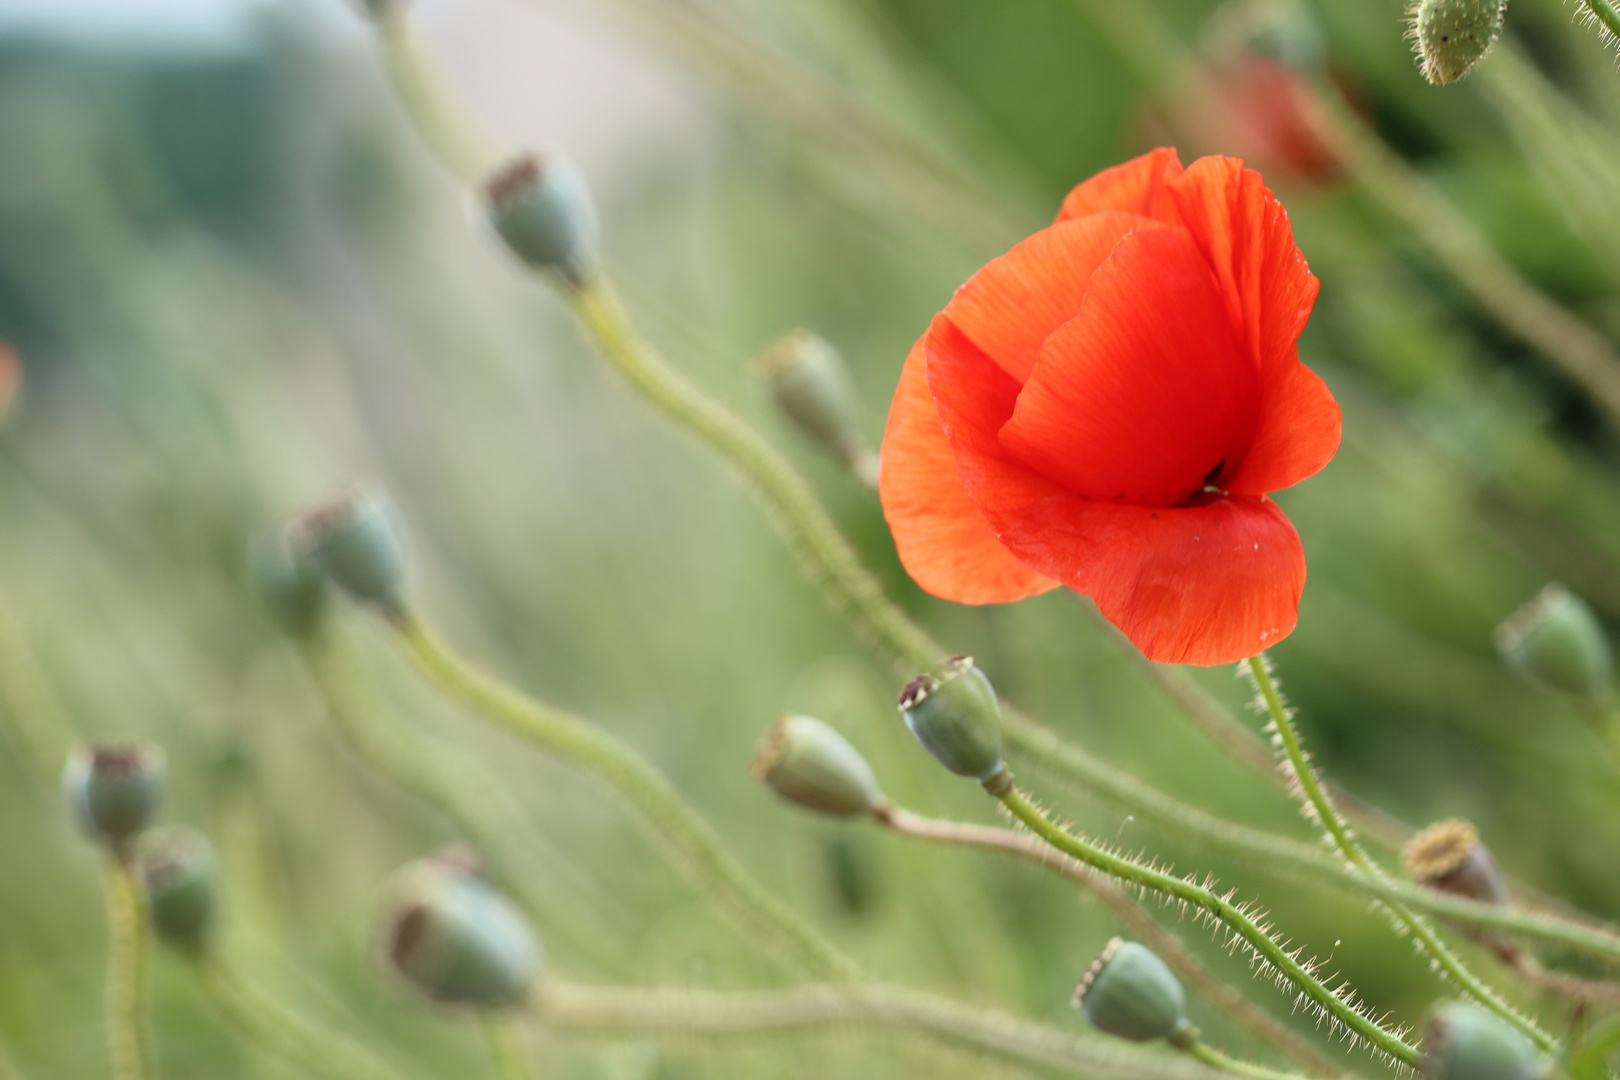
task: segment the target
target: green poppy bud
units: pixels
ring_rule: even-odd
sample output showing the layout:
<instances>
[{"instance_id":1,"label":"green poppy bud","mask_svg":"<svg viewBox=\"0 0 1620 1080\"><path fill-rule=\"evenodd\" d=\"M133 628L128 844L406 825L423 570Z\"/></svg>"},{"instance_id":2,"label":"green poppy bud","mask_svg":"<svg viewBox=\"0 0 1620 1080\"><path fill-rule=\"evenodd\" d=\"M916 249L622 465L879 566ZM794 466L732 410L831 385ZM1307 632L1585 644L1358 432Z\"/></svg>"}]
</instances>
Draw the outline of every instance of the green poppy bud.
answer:
<instances>
[{"instance_id":1,"label":"green poppy bud","mask_svg":"<svg viewBox=\"0 0 1620 1080\"><path fill-rule=\"evenodd\" d=\"M63 774L63 792L71 814L88 835L120 853L153 821L160 807L166 788L166 758L161 748L153 744L118 740L103 740L76 747L69 756Z\"/></svg>"},{"instance_id":2,"label":"green poppy bud","mask_svg":"<svg viewBox=\"0 0 1620 1080\"><path fill-rule=\"evenodd\" d=\"M984 781L1001 771L1000 705L989 681L969 657L961 656L946 660L937 676L925 674L908 683L897 702L907 725L919 742L950 772Z\"/></svg>"},{"instance_id":3,"label":"green poppy bud","mask_svg":"<svg viewBox=\"0 0 1620 1080\"><path fill-rule=\"evenodd\" d=\"M537 940L523 916L500 893L457 858L422 860L404 870L389 909L384 930L383 953L391 967L431 998L447 1004L484 1007L513 1005L522 999L540 973L543 960Z\"/></svg>"},{"instance_id":4,"label":"green poppy bud","mask_svg":"<svg viewBox=\"0 0 1620 1080\"><path fill-rule=\"evenodd\" d=\"M369 483L358 483L337 499L307 512L293 524L290 534L292 551L322 569L341 589L360 602L373 604L392 619L404 612L407 565L398 510L382 487Z\"/></svg>"},{"instance_id":5,"label":"green poppy bud","mask_svg":"<svg viewBox=\"0 0 1620 1080\"><path fill-rule=\"evenodd\" d=\"M1177 978L1157 955L1141 944L1114 937L1091 965L1074 994L1073 1003L1095 1027L1112 1035L1138 1042L1175 1038L1190 1026L1185 1014L1185 994Z\"/></svg>"},{"instance_id":6,"label":"green poppy bud","mask_svg":"<svg viewBox=\"0 0 1620 1080\"><path fill-rule=\"evenodd\" d=\"M1506 0L1419 0L1413 11L1412 34L1424 76L1433 84L1448 84L1463 78L1490 51L1503 29Z\"/></svg>"},{"instance_id":7,"label":"green poppy bud","mask_svg":"<svg viewBox=\"0 0 1620 1080\"><path fill-rule=\"evenodd\" d=\"M1413 879L1426 887L1495 905L1505 905L1509 898L1507 886L1489 850L1481 843L1473 826L1464 821L1452 819L1432 824L1415 835L1402 850L1401 859Z\"/></svg>"},{"instance_id":8,"label":"green poppy bud","mask_svg":"<svg viewBox=\"0 0 1620 1080\"><path fill-rule=\"evenodd\" d=\"M1481 1006L1450 1001L1435 1008L1429 1017L1424 1043L1425 1050L1422 1073L1426 1080L1539 1080L1549 1072L1532 1043L1498 1016Z\"/></svg>"},{"instance_id":9,"label":"green poppy bud","mask_svg":"<svg viewBox=\"0 0 1620 1080\"><path fill-rule=\"evenodd\" d=\"M782 798L812 810L836 816L851 816L869 813L884 800L872 770L862 755L839 732L813 717L789 715L776 722L759 745L753 761L752 773L771 787Z\"/></svg>"},{"instance_id":10,"label":"green poppy bud","mask_svg":"<svg viewBox=\"0 0 1620 1080\"><path fill-rule=\"evenodd\" d=\"M326 612L330 598L330 586L324 573L307 557L292 550L285 534L278 533L261 537L253 544L249 554L250 571L257 590L273 619L286 632L295 637L306 637L316 629Z\"/></svg>"},{"instance_id":11,"label":"green poppy bud","mask_svg":"<svg viewBox=\"0 0 1620 1080\"><path fill-rule=\"evenodd\" d=\"M557 271L573 282L583 279L596 263L597 225L584 176L572 162L560 157L541 158L530 153L511 162L487 181L484 191L489 217L497 233L517 257L532 267Z\"/></svg>"},{"instance_id":12,"label":"green poppy bud","mask_svg":"<svg viewBox=\"0 0 1620 1080\"><path fill-rule=\"evenodd\" d=\"M200 833L188 827L156 831L142 844L138 862L147 897L151 922L157 936L183 951L201 953L207 946L216 916L217 902L217 866L212 844Z\"/></svg>"},{"instance_id":13,"label":"green poppy bud","mask_svg":"<svg viewBox=\"0 0 1620 1080\"><path fill-rule=\"evenodd\" d=\"M1592 704L1605 704L1613 695L1612 656L1607 639L1590 607L1560 584L1552 583L1499 625L1495 633L1495 643L1506 664L1521 675L1550 690L1579 697Z\"/></svg>"},{"instance_id":14,"label":"green poppy bud","mask_svg":"<svg viewBox=\"0 0 1620 1080\"><path fill-rule=\"evenodd\" d=\"M855 396L850 377L837 351L824 339L806 330L795 330L766 349L756 361L756 371L778 408L805 437L841 461L850 471L868 483L877 483L877 458L857 428Z\"/></svg>"}]
</instances>

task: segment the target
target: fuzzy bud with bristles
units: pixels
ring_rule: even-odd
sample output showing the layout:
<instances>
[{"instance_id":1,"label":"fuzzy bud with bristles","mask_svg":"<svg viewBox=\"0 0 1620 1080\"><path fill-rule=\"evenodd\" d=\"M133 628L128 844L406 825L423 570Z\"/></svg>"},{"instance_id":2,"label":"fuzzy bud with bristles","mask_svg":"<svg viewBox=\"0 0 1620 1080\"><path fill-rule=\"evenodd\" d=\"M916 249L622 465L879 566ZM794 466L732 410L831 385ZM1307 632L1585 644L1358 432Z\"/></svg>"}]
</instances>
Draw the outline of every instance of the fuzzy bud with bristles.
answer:
<instances>
[{"instance_id":1,"label":"fuzzy bud with bristles","mask_svg":"<svg viewBox=\"0 0 1620 1080\"><path fill-rule=\"evenodd\" d=\"M781 797L809 809L836 816L852 816L870 813L884 800L869 763L840 733L816 718L792 715L781 718L768 732L755 754L752 769L754 775L768 784Z\"/></svg>"},{"instance_id":2,"label":"fuzzy bud with bristles","mask_svg":"<svg viewBox=\"0 0 1620 1080\"><path fill-rule=\"evenodd\" d=\"M337 498L304 514L290 526L289 539L293 555L305 558L322 569L335 584L354 599L375 606L391 619L404 613L407 561L398 509L381 486L361 481Z\"/></svg>"},{"instance_id":3,"label":"fuzzy bud with bristles","mask_svg":"<svg viewBox=\"0 0 1620 1080\"><path fill-rule=\"evenodd\" d=\"M104 740L76 747L69 757L63 772L63 795L75 820L87 834L116 852L126 852L131 842L153 821L159 809L166 789L166 758L161 748L153 744L118 740Z\"/></svg>"},{"instance_id":4,"label":"fuzzy bud with bristles","mask_svg":"<svg viewBox=\"0 0 1620 1080\"><path fill-rule=\"evenodd\" d=\"M1425 1080L1540 1080L1550 1072L1530 1041L1501 1018L1481 1006L1457 1002L1448 1002L1437 1007L1430 1014L1425 1035L1422 1074Z\"/></svg>"},{"instance_id":5,"label":"fuzzy bud with bristles","mask_svg":"<svg viewBox=\"0 0 1620 1080\"><path fill-rule=\"evenodd\" d=\"M937 675L925 673L906 685L897 703L912 734L944 767L955 774L985 781L1002 770L999 704L993 687L970 657L960 656L946 659Z\"/></svg>"},{"instance_id":6,"label":"fuzzy bud with bristles","mask_svg":"<svg viewBox=\"0 0 1620 1080\"><path fill-rule=\"evenodd\" d=\"M217 868L212 844L200 833L190 828L174 828L156 831L143 841L138 860L153 928L158 937L183 951L200 954L207 948L215 921L217 905Z\"/></svg>"},{"instance_id":7,"label":"fuzzy bud with bristles","mask_svg":"<svg viewBox=\"0 0 1620 1080\"><path fill-rule=\"evenodd\" d=\"M1185 1012L1185 992L1173 973L1154 952L1142 945L1114 937L1091 965L1074 994L1073 1003L1096 1028L1121 1038L1139 1042L1176 1038L1189 1027Z\"/></svg>"},{"instance_id":8,"label":"fuzzy bud with bristles","mask_svg":"<svg viewBox=\"0 0 1620 1080\"><path fill-rule=\"evenodd\" d=\"M1480 841L1476 830L1467 822L1453 819L1435 823L1422 830L1407 843L1401 853L1402 862L1415 881L1429 888L1496 905L1507 904L1509 896L1505 882L1490 852Z\"/></svg>"},{"instance_id":9,"label":"fuzzy bud with bristles","mask_svg":"<svg viewBox=\"0 0 1620 1080\"><path fill-rule=\"evenodd\" d=\"M1577 697L1593 705L1607 704L1613 696L1613 661L1609 643L1595 615L1584 602L1559 583L1550 584L1497 627L1494 637L1499 652L1510 668L1547 689Z\"/></svg>"},{"instance_id":10,"label":"fuzzy bud with bristles","mask_svg":"<svg viewBox=\"0 0 1620 1080\"><path fill-rule=\"evenodd\" d=\"M843 463L850 472L873 486L877 479L878 460L857 427L855 395L847 369L837 351L824 338L802 329L790 333L767 348L755 361L756 372L779 409L803 435Z\"/></svg>"},{"instance_id":11,"label":"fuzzy bud with bristles","mask_svg":"<svg viewBox=\"0 0 1620 1080\"><path fill-rule=\"evenodd\" d=\"M542 955L538 942L523 916L491 885L456 858L420 860L402 871L386 911L382 952L389 965L426 995L445 1004L480 1007L510 1006L520 1002L542 970Z\"/></svg>"},{"instance_id":12,"label":"fuzzy bud with bristles","mask_svg":"<svg viewBox=\"0 0 1620 1080\"><path fill-rule=\"evenodd\" d=\"M1488 54L1503 29L1506 0L1419 0L1412 11L1412 31L1423 75L1433 84L1448 84L1463 78Z\"/></svg>"},{"instance_id":13,"label":"fuzzy bud with bristles","mask_svg":"<svg viewBox=\"0 0 1620 1080\"><path fill-rule=\"evenodd\" d=\"M498 235L521 261L534 268L557 271L574 283L587 276L595 264L598 230L586 182L578 168L567 158L526 154L507 164L485 183L484 196L489 218Z\"/></svg>"}]
</instances>

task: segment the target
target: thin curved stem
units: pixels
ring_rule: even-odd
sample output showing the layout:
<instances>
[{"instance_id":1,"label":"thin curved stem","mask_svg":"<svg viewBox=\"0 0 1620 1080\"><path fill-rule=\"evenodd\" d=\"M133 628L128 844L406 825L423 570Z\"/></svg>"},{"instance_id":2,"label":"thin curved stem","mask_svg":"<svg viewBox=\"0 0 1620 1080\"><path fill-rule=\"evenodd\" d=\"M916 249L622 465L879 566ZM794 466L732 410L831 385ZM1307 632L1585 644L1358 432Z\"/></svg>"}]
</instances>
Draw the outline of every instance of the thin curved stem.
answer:
<instances>
[{"instance_id":1,"label":"thin curved stem","mask_svg":"<svg viewBox=\"0 0 1620 1080\"><path fill-rule=\"evenodd\" d=\"M1195 1035L1176 1046L1190 1056L1216 1069L1251 1080L1299 1080L1297 1075L1270 1069L1234 1058L1210 1046Z\"/></svg>"},{"instance_id":2,"label":"thin curved stem","mask_svg":"<svg viewBox=\"0 0 1620 1080\"><path fill-rule=\"evenodd\" d=\"M1242 1028L1285 1053L1311 1071L1324 1076L1338 1076L1344 1071L1323 1053L1216 977L1191 951L1100 872L1058 851L1028 834L997 827L927 818L888 802L874 811L874 819L892 831L925 841L1004 852L1061 873L1094 893L1182 978Z\"/></svg>"},{"instance_id":3,"label":"thin curved stem","mask_svg":"<svg viewBox=\"0 0 1620 1080\"><path fill-rule=\"evenodd\" d=\"M220 1014L244 1036L278 1058L329 1080L407 1080L406 1074L365 1045L344 1034L329 1029L252 986L216 957L196 956L191 965L201 987Z\"/></svg>"},{"instance_id":4,"label":"thin curved stem","mask_svg":"<svg viewBox=\"0 0 1620 1080\"><path fill-rule=\"evenodd\" d=\"M479 1021L490 1057L493 1071L498 1080L532 1080L533 1075L522 1033L512 1017L504 1012L487 1012L479 1016Z\"/></svg>"},{"instance_id":5,"label":"thin curved stem","mask_svg":"<svg viewBox=\"0 0 1620 1080\"><path fill-rule=\"evenodd\" d=\"M1361 849L1321 787L1316 771L1311 765L1263 655L1248 658L1246 666L1260 692L1298 788L1312 818L1322 826L1346 862L1370 879L1379 880L1386 876ZM1440 938L1433 926L1399 902L1385 902L1395 921L1406 928L1437 965L1470 995L1524 1033L1543 1050L1551 1050L1557 1042L1520 1013L1470 971Z\"/></svg>"},{"instance_id":6,"label":"thin curved stem","mask_svg":"<svg viewBox=\"0 0 1620 1080\"><path fill-rule=\"evenodd\" d=\"M1359 1040L1396 1062L1415 1067L1421 1062L1421 1053L1398 1034L1387 1029L1356 1007L1346 985L1331 988L1313 973L1319 965L1314 961L1300 962L1297 951L1287 951L1250 912L1250 906L1233 904L1234 891L1221 896L1194 880L1180 878L1113 853L1075 835L1050 820L1003 772L998 783L994 777L985 786L1015 817L1059 851L1129 883L1178 899L1228 927L1248 947L1265 972L1273 972L1293 986L1303 999Z\"/></svg>"},{"instance_id":7,"label":"thin curved stem","mask_svg":"<svg viewBox=\"0 0 1620 1080\"><path fill-rule=\"evenodd\" d=\"M131 860L117 853L106 858L104 871L108 932L106 1004L106 1028L113 1074L116 1080L155 1080L158 1074L150 1021L149 966L150 941L143 894Z\"/></svg>"},{"instance_id":8,"label":"thin curved stem","mask_svg":"<svg viewBox=\"0 0 1620 1080\"><path fill-rule=\"evenodd\" d=\"M511 690L463 662L418 616L408 613L392 623L408 653L439 687L476 713L545 750L584 767L628 799L661 854L704 896L780 947L777 955L791 958L801 968L823 976L852 980L860 975L858 966L757 883L721 842L711 826L679 794L659 772L629 746L581 718Z\"/></svg>"},{"instance_id":9,"label":"thin curved stem","mask_svg":"<svg viewBox=\"0 0 1620 1080\"><path fill-rule=\"evenodd\" d=\"M530 997L536 1017L558 1031L599 1035L667 1035L680 1038L758 1035L840 1026L907 1030L995 1058L1071 1075L1126 1080L1173 1080L1189 1076L1163 1057L1127 1044L1073 1036L1058 1029L899 988L868 984L811 985L766 992L721 992L681 988L614 988L570 984L548 976ZM1203 1069L1191 1075L1209 1076Z\"/></svg>"}]
</instances>

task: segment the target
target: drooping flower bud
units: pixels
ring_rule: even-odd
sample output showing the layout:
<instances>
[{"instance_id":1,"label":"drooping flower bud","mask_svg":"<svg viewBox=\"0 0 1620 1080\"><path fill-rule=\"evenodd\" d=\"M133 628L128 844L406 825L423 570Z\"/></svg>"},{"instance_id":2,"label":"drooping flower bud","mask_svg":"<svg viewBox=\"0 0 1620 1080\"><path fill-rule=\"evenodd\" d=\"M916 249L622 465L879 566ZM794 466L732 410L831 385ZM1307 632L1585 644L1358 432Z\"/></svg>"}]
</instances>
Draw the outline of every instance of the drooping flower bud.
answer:
<instances>
[{"instance_id":1,"label":"drooping flower bud","mask_svg":"<svg viewBox=\"0 0 1620 1080\"><path fill-rule=\"evenodd\" d=\"M938 675L924 674L909 682L897 702L907 725L919 742L950 772L984 781L1000 771L1002 764L999 702L989 681L969 657L961 656L945 660Z\"/></svg>"},{"instance_id":2,"label":"drooping flower bud","mask_svg":"<svg viewBox=\"0 0 1620 1080\"><path fill-rule=\"evenodd\" d=\"M131 841L155 819L166 789L166 758L161 748L153 744L121 740L103 740L75 747L68 758L63 775L64 796L71 814L88 835L118 852L126 851Z\"/></svg>"},{"instance_id":3,"label":"drooping flower bud","mask_svg":"<svg viewBox=\"0 0 1620 1080\"><path fill-rule=\"evenodd\" d=\"M840 733L816 718L791 714L778 720L760 743L752 763L752 773L767 784L781 797L809 809L836 816L851 816L869 813L884 800L868 761Z\"/></svg>"},{"instance_id":4,"label":"drooping flower bud","mask_svg":"<svg viewBox=\"0 0 1620 1080\"><path fill-rule=\"evenodd\" d=\"M1113 938L1093 962L1075 992L1072 1002L1094 1026L1112 1035L1138 1042L1175 1038L1188 1028L1183 987L1157 954L1140 944Z\"/></svg>"},{"instance_id":5,"label":"drooping flower bud","mask_svg":"<svg viewBox=\"0 0 1620 1080\"><path fill-rule=\"evenodd\" d=\"M525 919L502 895L455 856L448 859L426 859L410 865L402 872L385 916L383 955L390 966L427 995L446 1004L483 1007L512 1005L522 999L543 968L540 946Z\"/></svg>"},{"instance_id":6,"label":"drooping flower bud","mask_svg":"<svg viewBox=\"0 0 1620 1080\"><path fill-rule=\"evenodd\" d=\"M1422 1073L1426 1080L1539 1080L1549 1071L1530 1041L1495 1014L1480 1006L1458 1002L1448 1002L1437 1007L1430 1014L1425 1035Z\"/></svg>"},{"instance_id":7,"label":"drooping flower bud","mask_svg":"<svg viewBox=\"0 0 1620 1080\"><path fill-rule=\"evenodd\" d=\"M157 936L183 951L199 953L207 948L215 920L217 905L217 866L212 844L200 833L188 827L155 831L142 845L138 858L152 925Z\"/></svg>"},{"instance_id":8,"label":"drooping flower bud","mask_svg":"<svg viewBox=\"0 0 1620 1080\"><path fill-rule=\"evenodd\" d=\"M307 558L354 599L377 606L386 616L395 617L404 612L407 563L398 511L386 492L375 484L364 482L355 485L339 497L310 511L294 522L289 533L293 553Z\"/></svg>"},{"instance_id":9,"label":"drooping flower bud","mask_svg":"<svg viewBox=\"0 0 1620 1080\"><path fill-rule=\"evenodd\" d=\"M1423 74L1433 84L1448 84L1463 78L1488 54L1503 29L1506 0L1418 0L1413 11L1412 34Z\"/></svg>"},{"instance_id":10,"label":"drooping flower bud","mask_svg":"<svg viewBox=\"0 0 1620 1080\"><path fill-rule=\"evenodd\" d=\"M1433 889L1496 905L1507 904L1509 897L1507 886L1490 852L1480 841L1476 830L1468 822L1453 819L1435 823L1422 830L1407 843L1400 854L1403 864L1416 882Z\"/></svg>"},{"instance_id":11,"label":"drooping flower bud","mask_svg":"<svg viewBox=\"0 0 1620 1080\"><path fill-rule=\"evenodd\" d=\"M857 428L855 395L848 372L835 348L821 337L803 329L790 333L767 348L756 360L756 372L777 406L803 435L839 460L851 472L865 482L876 485L878 464L877 457Z\"/></svg>"},{"instance_id":12,"label":"drooping flower bud","mask_svg":"<svg viewBox=\"0 0 1620 1080\"><path fill-rule=\"evenodd\" d=\"M1595 615L1583 601L1557 582L1550 584L1497 627L1494 642L1508 667L1547 689L1579 697L1592 705L1607 703L1613 695L1613 662L1609 644Z\"/></svg>"},{"instance_id":13,"label":"drooping flower bud","mask_svg":"<svg viewBox=\"0 0 1620 1080\"><path fill-rule=\"evenodd\" d=\"M538 269L556 270L575 283L585 277L595 264L598 228L584 176L567 158L526 154L506 165L485 183L484 194L490 220L499 236L521 261Z\"/></svg>"},{"instance_id":14,"label":"drooping flower bud","mask_svg":"<svg viewBox=\"0 0 1620 1080\"><path fill-rule=\"evenodd\" d=\"M293 550L285 533L279 532L258 538L249 552L250 571L256 589L273 619L286 632L295 637L306 637L318 627L327 610L330 598L330 587L326 576L308 557Z\"/></svg>"}]
</instances>

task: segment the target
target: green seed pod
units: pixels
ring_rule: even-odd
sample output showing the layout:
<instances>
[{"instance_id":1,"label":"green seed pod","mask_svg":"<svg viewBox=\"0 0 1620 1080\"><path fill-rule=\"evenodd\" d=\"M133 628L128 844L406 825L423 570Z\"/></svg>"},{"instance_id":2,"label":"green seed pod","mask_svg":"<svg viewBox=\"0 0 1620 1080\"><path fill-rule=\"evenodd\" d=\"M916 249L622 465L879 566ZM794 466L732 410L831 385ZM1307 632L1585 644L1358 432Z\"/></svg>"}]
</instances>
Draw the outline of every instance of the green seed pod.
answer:
<instances>
[{"instance_id":1,"label":"green seed pod","mask_svg":"<svg viewBox=\"0 0 1620 1080\"><path fill-rule=\"evenodd\" d=\"M514 1005L522 999L543 968L539 944L523 916L504 897L457 858L420 860L403 871L385 920L383 954L390 966L431 998L447 1004L485 1007Z\"/></svg>"},{"instance_id":2,"label":"green seed pod","mask_svg":"<svg viewBox=\"0 0 1620 1080\"><path fill-rule=\"evenodd\" d=\"M862 755L839 732L813 717L789 715L778 720L759 745L752 764L752 772L786 800L815 811L836 816L851 816L869 813L884 800L872 770Z\"/></svg>"},{"instance_id":3,"label":"green seed pod","mask_svg":"<svg viewBox=\"0 0 1620 1080\"><path fill-rule=\"evenodd\" d=\"M1538 1080L1548 1074L1548 1069L1529 1040L1496 1015L1480 1006L1449 1001L1438 1006L1430 1013L1424 1043L1425 1053L1421 1072L1427 1080Z\"/></svg>"},{"instance_id":4,"label":"green seed pod","mask_svg":"<svg viewBox=\"0 0 1620 1080\"><path fill-rule=\"evenodd\" d=\"M1603 630L1589 607L1559 583L1552 583L1498 626L1494 635L1497 648L1509 668L1549 690L1579 697L1594 705L1606 704L1613 696L1612 654Z\"/></svg>"},{"instance_id":5,"label":"green seed pod","mask_svg":"<svg viewBox=\"0 0 1620 1080\"><path fill-rule=\"evenodd\" d=\"M1463 78L1491 49L1503 29L1506 0L1418 0L1412 11L1412 31L1423 75L1433 84L1448 84Z\"/></svg>"},{"instance_id":6,"label":"green seed pod","mask_svg":"<svg viewBox=\"0 0 1620 1080\"><path fill-rule=\"evenodd\" d=\"M295 556L304 557L324 571L341 589L360 602L373 604L391 619L404 613L407 567L402 528L397 509L382 487L363 481L336 499L304 514L290 529L290 547Z\"/></svg>"},{"instance_id":7,"label":"green seed pod","mask_svg":"<svg viewBox=\"0 0 1620 1080\"><path fill-rule=\"evenodd\" d=\"M1402 850L1401 859L1413 879L1426 887L1495 905L1505 905L1509 898L1507 886L1489 850L1481 843L1473 826L1464 821L1454 819L1434 823L1415 835Z\"/></svg>"},{"instance_id":8,"label":"green seed pod","mask_svg":"<svg viewBox=\"0 0 1620 1080\"><path fill-rule=\"evenodd\" d=\"M139 863L153 928L158 937L186 952L201 953L207 948L215 920L217 907L217 867L212 845L201 833L189 828L157 830L141 845Z\"/></svg>"},{"instance_id":9,"label":"green seed pod","mask_svg":"<svg viewBox=\"0 0 1620 1080\"><path fill-rule=\"evenodd\" d=\"M63 774L63 792L71 814L86 834L120 853L153 821L160 807L166 788L166 758L161 748L153 744L118 740L103 740L76 747L69 756Z\"/></svg>"},{"instance_id":10,"label":"green seed pod","mask_svg":"<svg viewBox=\"0 0 1620 1080\"><path fill-rule=\"evenodd\" d=\"M842 462L850 471L870 481L876 481L876 457L857 428L855 393L848 373L837 351L824 339L806 330L796 330L769 346L756 360L756 372L779 409L804 436Z\"/></svg>"},{"instance_id":11,"label":"green seed pod","mask_svg":"<svg viewBox=\"0 0 1620 1080\"><path fill-rule=\"evenodd\" d=\"M919 742L950 772L984 781L999 771L1002 765L999 704L993 687L970 657L960 656L945 661L938 676L924 674L908 683L897 702L907 725Z\"/></svg>"},{"instance_id":12,"label":"green seed pod","mask_svg":"<svg viewBox=\"0 0 1620 1080\"><path fill-rule=\"evenodd\" d=\"M1185 995L1180 982L1157 955L1143 945L1114 937L1091 965L1074 994L1073 1003L1095 1027L1112 1035L1138 1042L1175 1038L1189 1027L1185 1012Z\"/></svg>"},{"instance_id":13,"label":"green seed pod","mask_svg":"<svg viewBox=\"0 0 1620 1080\"><path fill-rule=\"evenodd\" d=\"M558 271L575 283L586 277L595 264L598 230L585 179L574 163L560 157L541 158L531 154L520 157L504 167L486 182L484 191L487 211L497 233L518 258L531 267Z\"/></svg>"},{"instance_id":14,"label":"green seed pod","mask_svg":"<svg viewBox=\"0 0 1620 1080\"><path fill-rule=\"evenodd\" d=\"M285 534L279 533L258 538L249 552L250 571L256 589L275 622L288 634L300 638L309 636L319 625L329 606L330 588L326 575L307 557L293 551Z\"/></svg>"}]
</instances>

